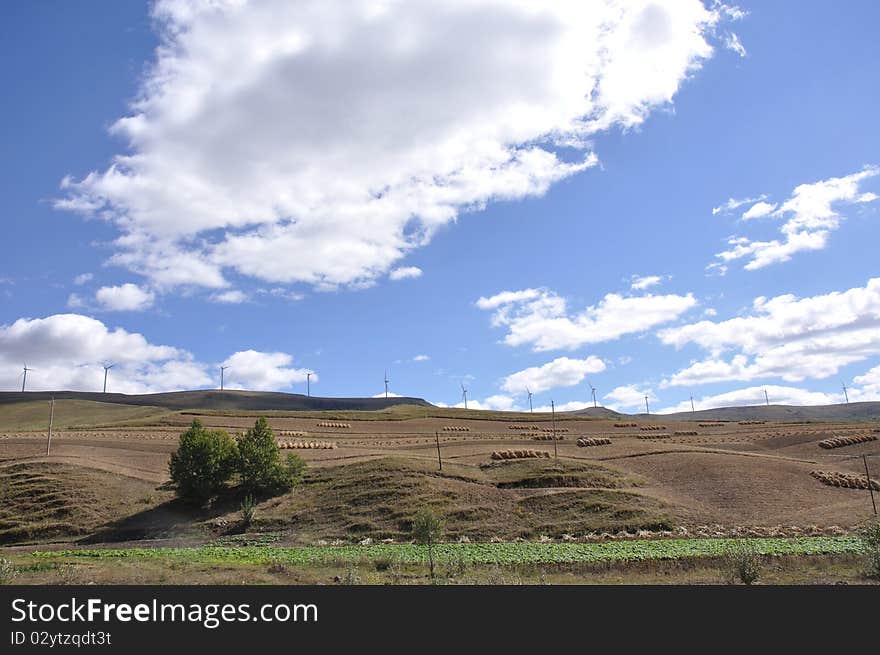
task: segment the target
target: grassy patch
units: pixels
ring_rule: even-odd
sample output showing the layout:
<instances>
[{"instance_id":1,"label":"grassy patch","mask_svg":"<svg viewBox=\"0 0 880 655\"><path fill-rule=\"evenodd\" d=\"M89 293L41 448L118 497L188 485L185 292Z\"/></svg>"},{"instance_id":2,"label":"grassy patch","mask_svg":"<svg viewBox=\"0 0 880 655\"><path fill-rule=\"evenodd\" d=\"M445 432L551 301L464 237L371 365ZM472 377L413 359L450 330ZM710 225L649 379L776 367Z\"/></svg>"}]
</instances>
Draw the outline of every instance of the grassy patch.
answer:
<instances>
[{"instance_id":1,"label":"grassy patch","mask_svg":"<svg viewBox=\"0 0 880 655\"><path fill-rule=\"evenodd\" d=\"M157 421L170 412L159 407L126 405L82 400L57 400L55 404L54 426L56 430L84 428L115 425L126 425L133 422ZM46 430L48 426L49 414L49 403L45 401L29 401L4 404L0 404L0 430L14 432L23 431Z\"/></svg>"}]
</instances>

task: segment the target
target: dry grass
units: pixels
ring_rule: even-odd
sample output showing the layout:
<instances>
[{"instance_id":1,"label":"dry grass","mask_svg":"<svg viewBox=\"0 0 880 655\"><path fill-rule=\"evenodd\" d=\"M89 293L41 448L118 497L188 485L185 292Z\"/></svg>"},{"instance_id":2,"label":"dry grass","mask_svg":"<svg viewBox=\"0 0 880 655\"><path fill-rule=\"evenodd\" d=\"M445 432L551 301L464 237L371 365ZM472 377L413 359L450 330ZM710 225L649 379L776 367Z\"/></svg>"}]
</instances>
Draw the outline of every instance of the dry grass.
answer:
<instances>
[{"instance_id":1,"label":"dry grass","mask_svg":"<svg viewBox=\"0 0 880 655\"><path fill-rule=\"evenodd\" d=\"M817 443L819 446L825 449L833 449L877 440L877 436L873 435L852 435L854 436L836 437L823 440Z\"/></svg>"}]
</instances>

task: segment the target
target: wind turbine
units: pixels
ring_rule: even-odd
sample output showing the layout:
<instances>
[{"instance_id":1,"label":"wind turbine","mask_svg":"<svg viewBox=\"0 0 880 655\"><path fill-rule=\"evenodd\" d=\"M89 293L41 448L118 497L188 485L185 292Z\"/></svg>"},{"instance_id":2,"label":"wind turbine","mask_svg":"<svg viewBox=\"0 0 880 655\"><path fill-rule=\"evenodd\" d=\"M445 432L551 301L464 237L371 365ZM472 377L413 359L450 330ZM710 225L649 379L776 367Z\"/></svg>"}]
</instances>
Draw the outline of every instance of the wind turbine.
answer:
<instances>
[{"instance_id":1,"label":"wind turbine","mask_svg":"<svg viewBox=\"0 0 880 655\"><path fill-rule=\"evenodd\" d=\"M695 413L695 409L694 402L692 394L690 397L690 401L692 409L692 413Z\"/></svg>"},{"instance_id":2,"label":"wind turbine","mask_svg":"<svg viewBox=\"0 0 880 655\"><path fill-rule=\"evenodd\" d=\"M310 378L313 374L314 373L309 371L308 373L307 371L307 397L310 397Z\"/></svg>"},{"instance_id":3,"label":"wind turbine","mask_svg":"<svg viewBox=\"0 0 880 655\"><path fill-rule=\"evenodd\" d=\"M530 414L531 413L533 412L532 401L532 392L526 387L528 398L530 410Z\"/></svg>"},{"instance_id":4,"label":"wind turbine","mask_svg":"<svg viewBox=\"0 0 880 655\"><path fill-rule=\"evenodd\" d=\"M464 408L467 409L467 388L463 385L465 384L461 383L462 395L463 400L464 404Z\"/></svg>"},{"instance_id":5,"label":"wind turbine","mask_svg":"<svg viewBox=\"0 0 880 655\"><path fill-rule=\"evenodd\" d=\"M847 404L849 403L848 396L848 392L845 383L843 383L842 386L843 391L845 398L845 400Z\"/></svg>"},{"instance_id":6,"label":"wind turbine","mask_svg":"<svg viewBox=\"0 0 880 655\"><path fill-rule=\"evenodd\" d=\"M224 390L224 378L225 370L231 367L228 365L224 366L222 365L218 368L220 368L221 375L220 384L220 391Z\"/></svg>"},{"instance_id":7,"label":"wind turbine","mask_svg":"<svg viewBox=\"0 0 880 655\"><path fill-rule=\"evenodd\" d=\"M390 380L389 380L386 368L384 375L385 395L386 400L388 397L389 390L388 389Z\"/></svg>"},{"instance_id":8,"label":"wind turbine","mask_svg":"<svg viewBox=\"0 0 880 655\"><path fill-rule=\"evenodd\" d=\"M589 387L590 385L593 403L595 408L597 407L596 390L596 388L592 386L592 384L588 382Z\"/></svg>"},{"instance_id":9,"label":"wind turbine","mask_svg":"<svg viewBox=\"0 0 880 655\"><path fill-rule=\"evenodd\" d=\"M22 392L25 392L27 373L29 371L33 371L33 369L28 368L26 364L24 364L23 371Z\"/></svg>"},{"instance_id":10,"label":"wind turbine","mask_svg":"<svg viewBox=\"0 0 880 655\"><path fill-rule=\"evenodd\" d=\"M117 364L103 364L104 374L103 389L103 393L107 393L107 387L108 371Z\"/></svg>"},{"instance_id":11,"label":"wind turbine","mask_svg":"<svg viewBox=\"0 0 880 655\"><path fill-rule=\"evenodd\" d=\"M766 405L769 406L769 397L767 392L765 388L763 391L764 392L765 400Z\"/></svg>"},{"instance_id":12,"label":"wind turbine","mask_svg":"<svg viewBox=\"0 0 880 655\"><path fill-rule=\"evenodd\" d=\"M645 397L646 413L649 414L650 414L649 407L649 397L646 393Z\"/></svg>"}]
</instances>

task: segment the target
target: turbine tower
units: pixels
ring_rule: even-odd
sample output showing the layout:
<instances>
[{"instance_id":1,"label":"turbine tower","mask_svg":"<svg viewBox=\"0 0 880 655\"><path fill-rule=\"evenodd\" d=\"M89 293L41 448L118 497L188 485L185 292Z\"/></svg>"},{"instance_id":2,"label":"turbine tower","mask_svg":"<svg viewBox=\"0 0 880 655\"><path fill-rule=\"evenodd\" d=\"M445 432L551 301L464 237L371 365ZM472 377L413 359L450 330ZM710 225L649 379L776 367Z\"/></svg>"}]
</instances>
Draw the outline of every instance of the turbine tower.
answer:
<instances>
[{"instance_id":1,"label":"turbine tower","mask_svg":"<svg viewBox=\"0 0 880 655\"><path fill-rule=\"evenodd\" d=\"M594 407L595 409L597 406L596 389L592 384L588 382L589 387L590 386L591 390L591 394Z\"/></svg>"},{"instance_id":2,"label":"turbine tower","mask_svg":"<svg viewBox=\"0 0 880 655\"><path fill-rule=\"evenodd\" d=\"M464 404L464 408L467 409L467 388L463 385L465 384L461 383L462 395L463 400Z\"/></svg>"},{"instance_id":3,"label":"turbine tower","mask_svg":"<svg viewBox=\"0 0 880 655\"><path fill-rule=\"evenodd\" d=\"M849 404L847 387L846 386L844 382L842 385L843 392L845 397L846 404Z\"/></svg>"},{"instance_id":4,"label":"turbine tower","mask_svg":"<svg viewBox=\"0 0 880 655\"><path fill-rule=\"evenodd\" d=\"M650 414L649 407L649 398L647 394L645 395L645 399L646 413L649 414Z\"/></svg>"},{"instance_id":5,"label":"turbine tower","mask_svg":"<svg viewBox=\"0 0 880 655\"><path fill-rule=\"evenodd\" d=\"M220 391L224 390L224 384L225 370L231 367L228 365L222 365L218 368L220 368L221 377L220 378Z\"/></svg>"},{"instance_id":6,"label":"turbine tower","mask_svg":"<svg viewBox=\"0 0 880 655\"><path fill-rule=\"evenodd\" d=\"M532 392L526 386L526 390L527 392L529 405L530 409L530 413L533 413L532 398Z\"/></svg>"},{"instance_id":7,"label":"turbine tower","mask_svg":"<svg viewBox=\"0 0 880 655\"><path fill-rule=\"evenodd\" d=\"M310 397L310 378L313 374L311 371L307 372L307 397Z\"/></svg>"},{"instance_id":8,"label":"turbine tower","mask_svg":"<svg viewBox=\"0 0 880 655\"><path fill-rule=\"evenodd\" d=\"M765 388L763 391L764 392L765 400L766 405L769 406L769 397L767 392Z\"/></svg>"},{"instance_id":9,"label":"turbine tower","mask_svg":"<svg viewBox=\"0 0 880 655\"><path fill-rule=\"evenodd\" d=\"M389 388L388 390L390 380L389 380L387 372L387 368L384 374L385 396L386 400L388 398Z\"/></svg>"},{"instance_id":10,"label":"turbine tower","mask_svg":"<svg viewBox=\"0 0 880 655\"><path fill-rule=\"evenodd\" d=\"M23 369L23 371L22 392L25 392L26 384L26 380L28 371L32 371L33 369L28 368L26 364L24 364Z\"/></svg>"},{"instance_id":11,"label":"turbine tower","mask_svg":"<svg viewBox=\"0 0 880 655\"><path fill-rule=\"evenodd\" d=\"M103 388L103 393L107 393L107 387L108 371L117 364L103 364L104 373Z\"/></svg>"},{"instance_id":12,"label":"turbine tower","mask_svg":"<svg viewBox=\"0 0 880 655\"><path fill-rule=\"evenodd\" d=\"M690 401L692 409L692 413L696 412L695 411L695 409L694 402L692 394L690 397Z\"/></svg>"}]
</instances>

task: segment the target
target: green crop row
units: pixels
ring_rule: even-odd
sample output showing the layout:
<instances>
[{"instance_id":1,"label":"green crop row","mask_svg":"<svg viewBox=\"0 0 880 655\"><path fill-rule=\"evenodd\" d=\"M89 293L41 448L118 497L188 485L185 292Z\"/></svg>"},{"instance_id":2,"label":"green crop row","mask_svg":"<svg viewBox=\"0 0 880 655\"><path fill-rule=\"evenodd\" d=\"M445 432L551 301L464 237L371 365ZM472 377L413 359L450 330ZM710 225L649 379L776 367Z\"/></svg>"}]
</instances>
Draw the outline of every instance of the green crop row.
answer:
<instances>
[{"instance_id":1,"label":"green crop row","mask_svg":"<svg viewBox=\"0 0 880 655\"><path fill-rule=\"evenodd\" d=\"M681 559L722 556L736 540L729 539L692 539L633 540L596 543L451 543L434 546L438 561L459 561L475 564L495 564L499 565L584 563L657 559ZM423 562L426 557L426 547L410 544L382 544L367 546L306 546L302 547L258 546L212 546L181 548L92 549L37 551L34 556L45 558L102 558L161 559L199 563L231 563L260 564L278 562L295 565L310 565L371 562L390 559L405 563ZM765 555L805 555L851 553L861 553L862 545L858 537L799 537L795 538L756 538L741 540L750 543L757 553Z\"/></svg>"}]
</instances>

